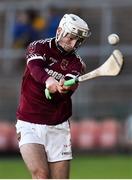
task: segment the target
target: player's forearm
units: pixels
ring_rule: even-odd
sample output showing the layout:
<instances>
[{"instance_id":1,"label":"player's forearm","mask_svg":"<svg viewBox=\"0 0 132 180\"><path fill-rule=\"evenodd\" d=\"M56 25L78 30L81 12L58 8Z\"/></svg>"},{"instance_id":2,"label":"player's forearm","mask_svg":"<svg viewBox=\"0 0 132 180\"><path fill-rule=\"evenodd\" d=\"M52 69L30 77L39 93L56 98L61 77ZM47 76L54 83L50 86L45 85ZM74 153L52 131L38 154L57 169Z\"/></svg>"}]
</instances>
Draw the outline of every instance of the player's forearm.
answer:
<instances>
[{"instance_id":1,"label":"player's forearm","mask_svg":"<svg viewBox=\"0 0 132 180\"><path fill-rule=\"evenodd\" d=\"M45 84L45 82L48 78L49 77L50 77L44 69L44 67L43 62L39 61L40 62L37 61L32 62L28 63L28 67L30 71L31 76L36 80L34 81L36 81L42 84Z\"/></svg>"}]
</instances>

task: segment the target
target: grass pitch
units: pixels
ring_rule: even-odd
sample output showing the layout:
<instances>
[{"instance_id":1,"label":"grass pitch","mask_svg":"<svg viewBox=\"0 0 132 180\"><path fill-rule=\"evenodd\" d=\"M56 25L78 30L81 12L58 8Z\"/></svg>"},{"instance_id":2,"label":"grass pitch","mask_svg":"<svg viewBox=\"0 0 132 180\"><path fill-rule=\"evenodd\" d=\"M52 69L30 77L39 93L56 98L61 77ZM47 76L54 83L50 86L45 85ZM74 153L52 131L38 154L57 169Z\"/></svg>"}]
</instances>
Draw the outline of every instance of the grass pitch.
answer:
<instances>
[{"instance_id":1,"label":"grass pitch","mask_svg":"<svg viewBox=\"0 0 132 180\"><path fill-rule=\"evenodd\" d=\"M132 180L132 154L131 156L129 155L104 155L98 156L100 155L93 156L87 155L89 156L83 156L77 157L73 160L71 168L71 178L82 179L129 179L131 178Z\"/></svg>"},{"instance_id":2,"label":"grass pitch","mask_svg":"<svg viewBox=\"0 0 132 180\"><path fill-rule=\"evenodd\" d=\"M132 155L95 155L82 155L80 156L75 156L71 164L71 174L70 178L73 179L132 179ZM13 158L0 158L0 179L27 179L31 178L31 177L24 163L21 158L15 158L11 157Z\"/></svg>"}]
</instances>

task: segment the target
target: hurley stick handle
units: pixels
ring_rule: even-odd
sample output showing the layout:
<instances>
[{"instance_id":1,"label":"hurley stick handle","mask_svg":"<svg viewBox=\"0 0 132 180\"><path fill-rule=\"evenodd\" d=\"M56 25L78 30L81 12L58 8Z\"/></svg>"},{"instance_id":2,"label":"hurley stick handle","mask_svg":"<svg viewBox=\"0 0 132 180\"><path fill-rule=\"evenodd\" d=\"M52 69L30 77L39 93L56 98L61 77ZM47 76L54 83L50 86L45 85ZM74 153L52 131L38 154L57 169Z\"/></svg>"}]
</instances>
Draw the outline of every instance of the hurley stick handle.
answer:
<instances>
[{"instance_id":1,"label":"hurley stick handle","mask_svg":"<svg viewBox=\"0 0 132 180\"><path fill-rule=\"evenodd\" d=\"M74 78L76 79L71 79L64 82L64 85L67 86L71 86L77 83L78 81L78 79Z\"/></svg>"}]
</instances>

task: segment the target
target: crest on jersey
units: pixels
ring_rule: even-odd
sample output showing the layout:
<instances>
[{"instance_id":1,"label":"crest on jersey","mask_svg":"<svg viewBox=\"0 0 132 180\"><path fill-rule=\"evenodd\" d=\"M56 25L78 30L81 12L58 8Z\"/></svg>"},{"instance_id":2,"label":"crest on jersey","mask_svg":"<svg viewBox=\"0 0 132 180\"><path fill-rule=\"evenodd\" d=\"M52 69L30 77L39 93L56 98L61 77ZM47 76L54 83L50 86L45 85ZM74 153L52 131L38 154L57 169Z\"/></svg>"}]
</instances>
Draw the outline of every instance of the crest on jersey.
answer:
<instances>
[{"instance_id":1,"label":"crest on jersey","mask_svg":"<svg viewBox=\"0 0 132 180\"><path fill-rule=\"evenodd\" d=\"M63 59L60 65L61 69L65 71L66 70L68 65L68 61L65 59Z\"/></svg>"},{"instance_id":2,"label":"crest on jersey","mask_svg":"<svg viewBox=\"0 0 132 180\"><path fill-rule=\"evenodd\" d=\"M33 53L35 50L35 46L30 46L29 45L28 50L29 53Z\"/></svg>"}]
</instances>

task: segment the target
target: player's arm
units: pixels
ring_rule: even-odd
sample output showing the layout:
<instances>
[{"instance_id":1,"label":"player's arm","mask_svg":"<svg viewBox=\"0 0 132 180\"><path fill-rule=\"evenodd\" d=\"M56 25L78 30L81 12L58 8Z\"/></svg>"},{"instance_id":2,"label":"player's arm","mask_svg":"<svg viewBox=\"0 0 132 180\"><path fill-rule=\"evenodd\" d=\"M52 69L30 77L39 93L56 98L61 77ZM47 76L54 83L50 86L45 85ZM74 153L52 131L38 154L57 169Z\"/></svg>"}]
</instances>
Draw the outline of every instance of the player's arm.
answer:
<instances>
[{"instance_id":1,"label":"player's arm","mask_svg":"<svg viewBox=\"0 0 132 180\"><path fill-rule=\"evenodd\" d=\"M81 60L81 65L79 69L77 70L72 70L71 75L70 73L66 75L64 79L61 79L59 83L60 85L60 89L57 90L61 93L64 93L69 91L73 91L73 92L78 88L79 84L77 83L70 86L66 86L65 87L64 82L71 79L74 79L79 76L85 74L86 70L86 64L82 61Z\"/></svg>"},{"instance_id":2,"label":"player's arm","mask_svg":"<svg viewBox=\"0 0 132 180\"><path fill-rule=\"evenodd\" d=\"M82 60L81 62L81 66L78 66L78 69L74 69L70 72L72 73L67 74L64 79L61 79L59 83L60 85L60 87L58 89L59 92L63 98L67 97L68 96L72 96L72 95L78 87L79 85L79 83L74 84L70 86L65 86L64 83L65 81L76 78L77 77L84 74L86 71L86 66L84 62Z\"/></svg>"},{"instance_id":3,"label":"player's arm","mask_svg":"<svg viewBox=\"0 0 132 180\"><path fill-rule=\"evenodd\" d=\"M42 46L41 48L41 44L38 43L34 45L30 45L27 50L27 57L26 55L27 62L27 66L29 69L31 75L34 79L36 81L42 84L42 85L46 85L46 86L49 90L52 94L53 93L57 91L57 86L58 82L52 77L48 75L46 71L44 70L47 62L46 61L43 57L43 53L41 52Z\"/></svg>"},{"instance_id":4,"label":"player's arm","mask_svg":"<svg viewBox=\"0 0 132 180\"><path fill-rule=\"evenodd\" d=\"M75 84L71 86L65 86L64 83L66 80L69 80L76 77L75 75L71 74L67 74L64 79L60 79L58 88L58 92L63 94L64 92L64 94L69 92L70 91L74 92L77 88L78 86L78 84Z\"/></svg>"}]
</instances>

